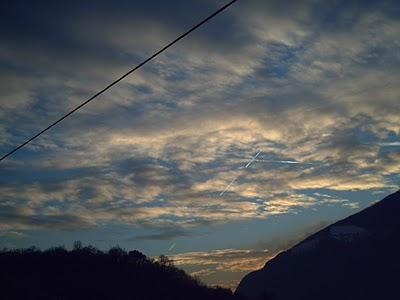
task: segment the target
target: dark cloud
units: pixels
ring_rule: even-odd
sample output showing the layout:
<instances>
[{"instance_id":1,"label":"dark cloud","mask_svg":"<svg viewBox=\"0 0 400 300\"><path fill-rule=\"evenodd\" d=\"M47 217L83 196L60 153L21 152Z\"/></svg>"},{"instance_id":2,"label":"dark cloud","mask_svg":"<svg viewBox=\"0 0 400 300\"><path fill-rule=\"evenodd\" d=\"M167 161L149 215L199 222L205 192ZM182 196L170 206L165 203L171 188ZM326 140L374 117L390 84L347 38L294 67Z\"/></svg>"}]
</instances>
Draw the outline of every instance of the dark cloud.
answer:
<instances>
[{"instance_id":1,"label":"dark cloud","mask_svg":"<svg viewBox=\"0 0 400 300\"><path fill-rule=\"evenodd\" d=\"M0 205L0 226L4 228L10 228L31 229L29 228L42 229L48 228L57 229L74 229L86 227L93 224L90 224L85 220L76 215L67 214L53 215L34 214L30 214L23 209L18 208L7 205Z\"/></svg>"},{"instance_id":2,"label":"dark cloud","mask_svg":"<svg viewBox=\"0 0 400 300\"><path fill-rule=\"evenodd\" d=\"M132 240L173 240L177 238L184 237L190 237L198 234L195 233L181 228L172 228L170 229L164 230L158 233L151 234L145 235L141 235L133 237Z\"/></svg>"},{"instance_id":3,"label":"dark cloud","mask_svg":"<svg viewBox=\"0 0 400 300\"><path fill-rule=\"evenodd\" d=\"M333 222L338 220L322 220L320 221L316 221L312 223L292 231L286 234L281 234L278 236L274 236L264 240L260 240L254 243L253 247L257 249L269 249L271 254L276 254L284 250L288 249L292 247L303 240L310 235L311 235L327 226Z\"/></svg>"}]
</instances>

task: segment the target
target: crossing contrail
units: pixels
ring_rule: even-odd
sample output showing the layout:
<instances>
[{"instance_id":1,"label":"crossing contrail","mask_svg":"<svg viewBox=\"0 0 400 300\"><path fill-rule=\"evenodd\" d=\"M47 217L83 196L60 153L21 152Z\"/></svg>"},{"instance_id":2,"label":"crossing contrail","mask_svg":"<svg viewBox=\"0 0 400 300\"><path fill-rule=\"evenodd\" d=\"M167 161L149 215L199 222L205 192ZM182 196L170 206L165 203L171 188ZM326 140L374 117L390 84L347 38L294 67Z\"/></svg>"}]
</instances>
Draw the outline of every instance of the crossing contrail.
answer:
<instances>
[{"instance_id":1,"label":"crossing contrail","mask_svg":"<svg viewBox=\"0 0 400 300\"><path fill-rule=\"evenodd\" d=\"M248 168L257 158L260 155L261 151L258 151L244 167L239 167L238 169ZM219 195L219 196L223 196L223 195L237 179L240 175L240 174L234 178L228 185Z\"/></svg>"},{"instance_id":2,"label":"crossing contrail","mask_svg":"<svg viewBox=\"0 0 400 300\"><path fill-rule=\"evenodd\" d=\"M260 150L258 153L257 151L257 154L248 162L244 168L248 168L255 160L259 155L261 152Z\"/></svg>"},{"instance_id":3,"label":"crossing contrail","mask_svg":"<svg viewBox=\"0 0 400 300\"><path fill-rule=\"evenodd\" d=\"M247 168L254 162L263 162L272 163L291 164L298 164L309 165L313 165L314 163L298 161L294 160L273 160L257 159L257 158L261 153L261 151L258 151L255 156L252 157L248 163L244 166L238 168L238 170L242 170ZM240 174L234 178L219 195L219 196L223 196L225 192L227 192L232 185L238 178L241 174Z\"/></svg>"}]
</instances>

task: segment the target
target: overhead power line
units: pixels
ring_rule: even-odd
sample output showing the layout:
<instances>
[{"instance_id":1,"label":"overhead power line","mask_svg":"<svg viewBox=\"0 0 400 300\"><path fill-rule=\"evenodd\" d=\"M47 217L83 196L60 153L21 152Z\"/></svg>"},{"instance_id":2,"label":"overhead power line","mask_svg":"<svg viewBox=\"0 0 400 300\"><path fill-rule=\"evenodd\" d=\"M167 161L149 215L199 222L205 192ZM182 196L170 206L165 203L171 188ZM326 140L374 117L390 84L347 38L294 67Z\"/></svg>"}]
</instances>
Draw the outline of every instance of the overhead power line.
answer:
<instances>
[{"instance_id":1,"label":"overhead power line","mask_svg":"<svg viewBox=\"0 0 400 300\"><path fill-rule=\"evenodd\" d=\"M1 157L0 160L1 161L14 153L25 146L32 141L56 125L87 104L105 92L128 76L165 51L176 43L184 38L201 26L229 7L238 0L234 0L229 2L188 30L162 48L127 72L101 90L96 93L88 99L73 109L45 128L6 154Z\"/></svg>"}]
</instances>

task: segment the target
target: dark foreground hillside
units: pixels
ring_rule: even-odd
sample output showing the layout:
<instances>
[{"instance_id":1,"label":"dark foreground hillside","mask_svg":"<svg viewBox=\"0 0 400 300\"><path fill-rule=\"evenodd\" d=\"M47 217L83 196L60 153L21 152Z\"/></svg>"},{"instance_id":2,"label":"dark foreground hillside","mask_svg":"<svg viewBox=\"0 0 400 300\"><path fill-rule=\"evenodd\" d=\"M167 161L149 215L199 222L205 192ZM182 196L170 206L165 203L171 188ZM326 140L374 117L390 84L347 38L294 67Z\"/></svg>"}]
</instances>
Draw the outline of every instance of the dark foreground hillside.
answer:
<instances>
[{"instance_id":1,"label":"dark foreground hillside","mask_svg":"<svg viewBox=\"0 0 400 300\"><path fill-rule=\"evenodd\" d=\"M400 190L379 202L310 236L292 248L281 253L267 263L263 269L251 273L244 277L235 292L250 297L258 297L277 300L335 300L339 299L344 300L400 299L399 279L400 271Z\"/></svg>"},{"instance_id":2,"label":"dark foreground hillside","mask_svg":"<svg viewBox=\"0 0 400 300\"><path fill-rule=\"evenodd\" d=\"M225 289L207 287L188 275L183 271L173 266L172 262L167 257L162 256L156 261L148 258L138 251L132 251L128 253L119 248L114 248L105 253L93 247L81 247L78 243L71 252L59 247L43 251L33 248L21 250L4 250L0 252L0 299L121 299L186 299L221 299L241 299Z\"/></svg>"}]
</instances>

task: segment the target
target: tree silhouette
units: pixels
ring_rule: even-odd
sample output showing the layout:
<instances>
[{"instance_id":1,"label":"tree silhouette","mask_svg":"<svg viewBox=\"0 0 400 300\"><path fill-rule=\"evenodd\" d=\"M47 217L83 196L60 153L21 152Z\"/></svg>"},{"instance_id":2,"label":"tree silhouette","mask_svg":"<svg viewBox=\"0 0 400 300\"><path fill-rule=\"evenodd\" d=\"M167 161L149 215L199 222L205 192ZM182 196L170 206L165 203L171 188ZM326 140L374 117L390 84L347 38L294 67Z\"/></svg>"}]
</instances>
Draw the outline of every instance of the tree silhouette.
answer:
<instances>
[{"instance_id":1,"label":"tree silhouette","mask_svg":"<svg viewBox=\"0 0 400 300\"><path fill-rule=\"evenodd\" d=\"M127 252L118 246L110 249L106 252L101 251L92 246L83 246L81 242L75 241L71 252L62 247L55 247L42 251L35 247L24 249L11 250L3 249L0 253L0 280L1 284L0 299L116 299L138 299L171 300L190 299L197 300L216 299L220 300L237 299L244 299L239 296L232 295L232 291L218 287L208 287L174 266L173 261L163 254L156 261L135 250Z\"/></svg>"},{"instance_id":2,"label":"tree silhouette","mask_svg":"<svg viewBox=\"0 0 400 300\"><path fill-rule=\"evenodd\" d=\"M82 245L81 241L77 240L79 241L75 241L73 245L73 249L74 251L78 251L82 249Z\"/></svg>"}]
</instances>

